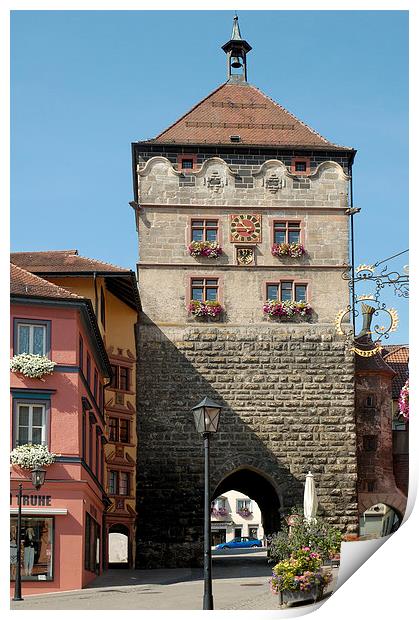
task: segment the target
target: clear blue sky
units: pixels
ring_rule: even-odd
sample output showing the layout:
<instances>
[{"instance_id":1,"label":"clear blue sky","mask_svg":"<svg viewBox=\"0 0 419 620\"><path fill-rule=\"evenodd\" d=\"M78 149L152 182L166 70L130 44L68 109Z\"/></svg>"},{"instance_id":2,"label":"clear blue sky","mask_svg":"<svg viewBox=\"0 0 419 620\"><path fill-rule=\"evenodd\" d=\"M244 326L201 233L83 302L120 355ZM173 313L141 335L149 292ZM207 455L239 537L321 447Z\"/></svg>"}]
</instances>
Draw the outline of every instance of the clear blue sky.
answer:
<instances>
[{"instance_id":1,"label":"clear blue sky","mask_svg":"<svg viewBox=\"0 0 419 620\"><path fill-rule=\"evenodd\" d=\"M11 22L12 165L11 188L11 249L17 251L78 248L79 253L135 269L137 247L134 214L127 202L133 199L130 142L154 136L225 80L225 56L220 48L230 37L233 13L229 11L14 11ZM242 34L254 48L249 55L249 81L333 142L358 149L354 169L354 199L363 212L356 219L356 263L371 263L408 248L408 11L238 11ZM408 342L407 302L387 293L386 302L398 308L401 318L400 327L390 342ZM390 264L399 269L408 262L408 254Z\"/></svg>"}]
</instances>

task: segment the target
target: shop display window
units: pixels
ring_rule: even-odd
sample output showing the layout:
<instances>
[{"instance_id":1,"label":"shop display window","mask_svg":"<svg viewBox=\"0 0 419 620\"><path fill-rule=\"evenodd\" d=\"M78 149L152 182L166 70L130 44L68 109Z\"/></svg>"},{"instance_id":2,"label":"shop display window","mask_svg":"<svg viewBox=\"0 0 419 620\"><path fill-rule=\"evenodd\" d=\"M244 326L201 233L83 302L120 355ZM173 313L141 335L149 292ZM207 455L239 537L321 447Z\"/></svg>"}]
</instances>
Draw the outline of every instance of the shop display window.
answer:
<instances>
[{"instance_id":1,"label":"shop display window","mask_svg":"<svg viewBox=\"0 0 419 620\"><path fill-rule=\"evenodd\" d=\"M22 581L49 581L53 579L54 530L54 521L52 517L22 517L22 523L20 539L21 549L21 577ZM11 517L10 536L10 566L11 580L15 580L17 565L17 547L16 543L17 521L17 517Z\"/></svg>"}]
</instances>

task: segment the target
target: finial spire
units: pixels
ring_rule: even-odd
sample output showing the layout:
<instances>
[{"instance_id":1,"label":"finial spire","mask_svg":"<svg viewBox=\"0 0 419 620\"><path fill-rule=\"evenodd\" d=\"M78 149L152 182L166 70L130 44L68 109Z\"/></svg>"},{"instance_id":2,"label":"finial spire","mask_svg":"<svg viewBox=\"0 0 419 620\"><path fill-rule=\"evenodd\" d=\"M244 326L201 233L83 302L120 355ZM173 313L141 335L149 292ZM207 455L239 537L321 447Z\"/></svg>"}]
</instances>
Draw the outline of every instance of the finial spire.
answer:
<instances>
[{"instance_id":1,"label":"finial spire","mask_svg":"<svg viewBox=\"0 0 419 620\"><path fill-rule=\"evenodd\" d=\"M237 12L233 19L233 26L231 38L226 44L222 46L223 51L227 54L227 72L228 80L235 83L240 82L247 82L247 63L246 54L253 48L242 38L238 21Z\"/></svg>"},{"instance_id":2,"label":"finial spire","mask_svg":"<svg viewBox=\"0 0 419 620\"><path fill-rule=\"evenodd\" d=\"M239 26L237 13L236 13L233 19L233 27L232 31L231 40L242 40Z\"/></svg>"}]
</instances>

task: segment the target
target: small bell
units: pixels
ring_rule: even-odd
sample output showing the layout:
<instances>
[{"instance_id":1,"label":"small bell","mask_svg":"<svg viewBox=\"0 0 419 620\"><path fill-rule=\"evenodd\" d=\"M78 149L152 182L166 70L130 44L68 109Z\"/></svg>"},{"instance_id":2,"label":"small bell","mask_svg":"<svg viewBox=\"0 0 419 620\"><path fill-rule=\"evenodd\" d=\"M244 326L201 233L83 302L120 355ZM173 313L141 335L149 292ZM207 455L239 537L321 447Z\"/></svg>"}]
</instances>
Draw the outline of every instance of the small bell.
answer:
<instances>
[{"instance_id":1,"label":"small bell","mask_svg":"<svg viewBox=\"0 0 419 620\"><path fill-rule=\"evenodd\" d=\"M240 58L236 56L237 57L232 57L231 66L233 68L237 69L243 66L242 65Z\"/></svg>"}]
</instances>

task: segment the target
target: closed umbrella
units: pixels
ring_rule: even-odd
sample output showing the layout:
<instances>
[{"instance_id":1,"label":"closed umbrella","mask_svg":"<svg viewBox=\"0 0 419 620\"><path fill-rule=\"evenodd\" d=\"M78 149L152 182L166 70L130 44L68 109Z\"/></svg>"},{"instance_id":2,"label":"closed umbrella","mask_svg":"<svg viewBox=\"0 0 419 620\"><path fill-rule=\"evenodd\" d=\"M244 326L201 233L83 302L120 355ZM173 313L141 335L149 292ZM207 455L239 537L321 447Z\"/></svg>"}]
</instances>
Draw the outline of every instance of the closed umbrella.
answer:
<instances>
[{"instance_id":1,"label":"closed umbrella","mask_svg":"<svg viewBox=\"0 0 419 620\"><path fill-rule=\"evenodd\" d=\"M309 523L313 520L315 521L318 505L316 490L312 473L310 470L306 476L304 495L304 517Z\"/></svg>"}]
</instances>

